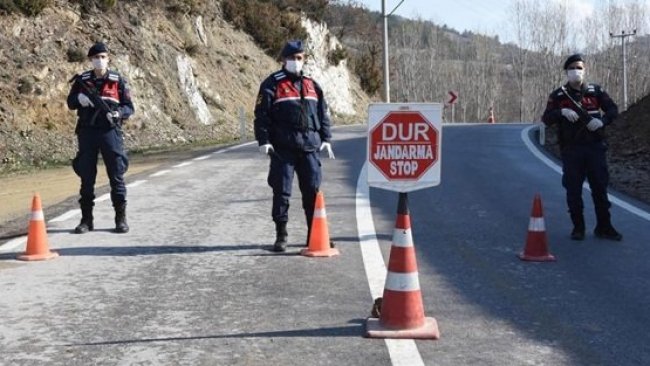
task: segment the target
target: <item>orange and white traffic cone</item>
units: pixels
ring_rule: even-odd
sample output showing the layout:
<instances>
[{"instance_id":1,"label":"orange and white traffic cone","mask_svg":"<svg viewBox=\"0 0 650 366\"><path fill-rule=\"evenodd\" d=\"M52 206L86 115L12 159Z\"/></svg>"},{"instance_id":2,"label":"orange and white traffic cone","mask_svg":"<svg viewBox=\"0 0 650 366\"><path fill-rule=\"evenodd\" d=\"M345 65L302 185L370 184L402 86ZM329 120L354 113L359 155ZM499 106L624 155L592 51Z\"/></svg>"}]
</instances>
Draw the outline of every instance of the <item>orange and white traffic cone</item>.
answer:
<instances>
[{"instance_id":1,"label":"orange and white traffic cone","mask_svg":"<svg viewBox=\"0 0 650 366\"><path fill-rule=\"evenodd\" d=\"M19 256L16 258L20 260L31 261L47 260L57 257L58 253L50 251L48 242L46 229L40 196L37 192L33 197L31 213L28 230L28 236L25 254Z\"/></svg>"},{"instance_id":2,"label":"orange and white traffic cone","mask_svg":"<svg viewBox=\"0 0 650 366\"><path fill-rule=\"evenodd\" d=\"M551 261L555 261L556 259L553 255L549 253L542 206L541 197L538 193L534 198L527 236L526 244L523 252L519 254L519 259L527 261L537 261L542 262Z\"/></svg>"},{"instance_id":3,"label":"orange and white traffic cone","mask_svg":"<svg viewBox=\"0 0 650 366\"><path fill-rule=\"evenodd\" d=\"M319 191L316 196L315 203L315 207L311 227L311 231L308 240L308 247L300 251L303 256L316 257L329 257L341 254L339 250L331 247L328 227L323 193Z\"/></svg>"},{"instance_id":4,"label":"orange and white traffic cone","mask_svg":"<svg viewBox=\"0 0 650 366\"><path fill-rule=\"evenodd\" d=\"M384 289L379 318L368 318L366 325L366 336L373 338L437 339L441 338L436 319L429 317L425 317L421 292L419 283L416 257L412 237L406 194L400 193L398 212L389 259L387 276Z\"/></svg>"}]
</instances>

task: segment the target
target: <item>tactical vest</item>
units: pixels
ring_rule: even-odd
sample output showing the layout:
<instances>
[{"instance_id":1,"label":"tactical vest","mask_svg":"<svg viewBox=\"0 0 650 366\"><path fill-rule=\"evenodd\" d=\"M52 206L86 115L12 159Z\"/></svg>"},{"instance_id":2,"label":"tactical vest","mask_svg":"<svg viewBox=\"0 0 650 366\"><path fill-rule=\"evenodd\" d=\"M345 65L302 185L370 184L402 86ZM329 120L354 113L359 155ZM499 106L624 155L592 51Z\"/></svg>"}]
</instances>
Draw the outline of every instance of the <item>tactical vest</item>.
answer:
<instances>
[{"instance_id":1,"label":"tactical vest","mask_svg":"<svg viewBox=\"0 0 650 366\"><path fill-rule=\"evenodd\" d=\"M79 119L78 123L79 127L89 126L100 128L109 128L113 127L111 123L106 116L107 111L104 110L97 99L100 98L107 104L110 109L115 110L120 104L119 88L120 84L120 74L109 70L105 78L95 78L92 70L83 73L78 81L84 84L85 88L91 91L93 95L88 95L94 105L94 109L83 109L79 110ZM83 93L87 93L82 87L79 91Z\"/></svg>"},{"instance_id":2,"label":"tactical vest","mask_svg":"<svg viewBox=\"0 0 650 366\"><path fill-rule=\"evenodd\" d=\"M106 78L100 79L95 79L92 71L86 71L81 76L81 80L91 91L95 92L97 96L104 100L109 105L119 105L120 101L119 94L119 86L120 76L118 73L109 70Z\"/></svg>"},{"instance_id":3,"label":"tactical vest","mask_svg":"<svg viewBox=\"0 0 650 366\"><path fill-rule=\"evenodd\" d=\"M320 129L318 118L316 114L315 107L318 102L318 95L313 80L304 76L301 83L297 83L303 87L301 88L297 87L295 81L288 77L283 72L277 80L273 101L273 105L276 110L281 111L295 129L305 131L308 129L315 131Z\"/></svg>"},{"instance_id":4,"label":"tactical vest","mask_svg":"<svg viewBox=\"0 0 650 366\"><path fill-rule=\"evenodd\" d=\"M591 118L595 118L602 119L600 102L599 102L602 92L599 86L594 84L589 84L579 92L568 87L566 89L568 93L561 89L557 91L556 96L560 108L567 108L577 111L578 107L571 101L570 97L580 104L584 110L588 113ZM559 141L561 146L576 144L586 143L603 140L605 138L604 131L604 127L595 131L589 131L586 127L587 121L580 121L573 123L565 121L559 124Z\"/></svg>"}]
</instances>

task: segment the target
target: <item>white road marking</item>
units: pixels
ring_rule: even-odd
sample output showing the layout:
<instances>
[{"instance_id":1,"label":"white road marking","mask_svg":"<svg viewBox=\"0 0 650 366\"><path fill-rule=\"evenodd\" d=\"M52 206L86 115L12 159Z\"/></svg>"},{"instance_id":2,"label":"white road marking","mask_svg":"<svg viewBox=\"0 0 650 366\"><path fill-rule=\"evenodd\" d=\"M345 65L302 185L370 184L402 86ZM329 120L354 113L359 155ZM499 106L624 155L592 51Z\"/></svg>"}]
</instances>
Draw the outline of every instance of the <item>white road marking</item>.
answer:
<instances>
[{"instance_id":1,"label":"white road marking","mask_svg":"<svg viewBox=\"0 0 650 366\"><path fill-rule=\"evenodd\" d=\"M188 166L194 163L190 161L185 161L187 162L184 162L174 165L173 168L178 168Z\"/></svg>"},{"instance_id":2,"label":"white road marking","mask_svg":"<svg viewBox=\"0 0 650 366\"><path fill-rule=\"evenodd\" d=\"M364 164L359 176L357 183L356 194L356 213L359 241L365 270L370 289L372 299L383 296L384 283L386 279L387 271L377 238L371 211L369 192L369 188L367 184L367 164ZM424 364L414 341L406 339L385 339L392 365L397 366L419 366Z\"/></svg>"},{"instance_id":3,"label":"white road marking","mask_svg":"<svg viewBox=\"0 0 650 366\"><path fill-rule=\"evenodd\" d=\"M150 175L149 177L157 177L162 176L172 171L170 170L162 170L160 171L159 171Z\"/></svg>"},{"instance_id":4,"label":"white road marking","mask_svg":"<svg viewBox=\"0 0 650 366\"><path fill-rule=\"evenodd\" d=\"M106 201L106 200L110 199L110 195L111 194L107 193L95 199L95 203L100 202Z\"/></svg>"},{"instance_id":5,"label":"white road marking","mask_svg":"<svg viewBox=\"0 0 650 366\"><path fill-rule=\"evenodd\" d=\"M545 156L529 138L529 131L538 126L532 125L522 130L521 135L522 140L528 148L536 157L558 173L562 175L562 168L553 161ZM608 197L611 202L633 214L634 214L650 222L650 214L642 209L637 207L610 193ZM590 189L587 183L583 183L583 188L589 190Z\"/></svg>"},{"instance_id":6,"label":"white road marking","mask_svg":"<svg viewBox=\"0 0 650 366\"><path fill-rule=\"evenodd\" d=\"M137 180L131 183L126 185L127 188L131 188L136 187L143 184L147 182L146 180Z\"/></svg>"},{"instance_id":7,"label":"white road marking","mask_svg":"<svg viewBox=\"0 0 650 366\"><path fill-rule=\"evenodd\" d=\"M16 248L22 245L26 245L27 240L27 236L22 236L11 240L8 242L0 246L0 253L7 252L11 252L15 250L15 248Z\"/></svg>"},{"instance_id":8,"label":"white road marking","mask_svg":"<svg viewBox=\"0 0 650 366\"><path fill-rule=\"evenodd\" d=\"M65 221L78 215L81 213L81 209L74 209L66 212L48 221L48 223L61 222Z\"/></svg>"},{"instance_id":9,"label":"white road marking","mask_svg":"<svg viewBox=\"0 0 650 366\"><path fill-rule=\"evenodd\" d=\"M257 141L250 141L252 142L243 143L239 145L235 145L215 152L214 154L219 154L231 151L232 150L257 143Z\"/></svg>"},{"instance_id":10,"label":"white road marking","mask_svg":"<svg viewBox=\"0 0 650 366\"><path fill-rule=\"evenodd\" d=\"M194 161L199 161L207 159L211 157L211 154L207 154L207 155L200 156L192 159Z\"/></svg>"}]
</instances>

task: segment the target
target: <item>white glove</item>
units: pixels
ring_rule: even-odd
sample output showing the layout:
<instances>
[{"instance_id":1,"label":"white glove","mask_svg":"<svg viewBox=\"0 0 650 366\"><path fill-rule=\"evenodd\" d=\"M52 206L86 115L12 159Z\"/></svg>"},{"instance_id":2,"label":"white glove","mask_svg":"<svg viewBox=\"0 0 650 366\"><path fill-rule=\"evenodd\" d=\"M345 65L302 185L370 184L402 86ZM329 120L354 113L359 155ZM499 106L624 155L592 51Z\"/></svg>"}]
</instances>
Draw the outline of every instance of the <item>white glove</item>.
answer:
<instances>
[{"instance_id":1,"label":"white glove","mask_svg":"<svg viewBox=\"0 0 650 366\"><path fill-rule=\"evenodd\" d=\"M118 122L120 117L120 112L118 111L115 111L111 112L107 112L106 116L109 121L109 122L114 123Z\"/></svg>"},{"instance_id":2,"label":"white glove","mask_svg":"<svg viewBox=\"0 0 650 366\"><path fill-rule=\"evenodd\" d=\"M601 120L596 118L592 118L590 121L586 126L589 131L594 131L604 126L604 124Z\"/></svg>"},{"instance_id":3,"label":"white glove","mask_svg":"<svg viewBox=\"0 0 650 366\"><path fill-rule=\"evenodd\" d=\"M564 108L560 110L562 114L568 121L572 122L576 122L579 118L579 116L574 110L566 108Z\"/></svg>"},{"instance_id":4,"label":"white glove","mask_svg":"<svg viewBox=\"0 0 650 366\"><path fill-rule=\"evenodd\" d=\"M270 144L263 144L265 145L260 145L259 148L260 153L264 154L265 155L270 155L274 150L273 146Z\"/></svg>"},{"instance_id":5,"label":"white glove","mask_svg":"<svg viewBox=\"0 0 650 366\"><path fill-rule=\"evenodd\" d=\"M320 147L319 151L327 150L328 158L331 159L335 159L335 157L330 143L328 142L323 142Z\"/></svg>"},{"instance_id":6,"label":"white glove","mask_svg":"<svg viewBox=\"0 0 650 366\"><path fill-rule=\"evenodd\" d=\"M94 105L90 99L85 94L81 93L79 93L77 97L78 101L82 107L94 107Z\"/></svg>"}]
</instances>

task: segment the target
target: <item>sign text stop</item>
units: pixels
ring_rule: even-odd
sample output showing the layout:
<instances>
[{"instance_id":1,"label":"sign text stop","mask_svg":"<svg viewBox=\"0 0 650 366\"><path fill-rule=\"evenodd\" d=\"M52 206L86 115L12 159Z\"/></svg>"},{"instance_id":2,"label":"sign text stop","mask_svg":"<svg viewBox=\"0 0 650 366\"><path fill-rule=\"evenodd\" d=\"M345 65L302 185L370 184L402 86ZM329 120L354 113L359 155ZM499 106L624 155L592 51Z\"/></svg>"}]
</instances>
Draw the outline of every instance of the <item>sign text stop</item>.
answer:
<instances>
[{"instance_id":1,"label":"sign text stop","mask_svg":"<svg viewBox=\"0 0 650 366\"><path fill-rule=\"evenodd\" d=\"M438 161L438 153L439 133L433 124L417 111L391 111L371 130L369 137L369 160L389 181L396 180L418 180Z\"/></svg>"},{"instance_id":2,"label":"sign text stop","mask_svg":"<svg viewBox=\"0 0 650 366\"><path fill-rule=\"evenodd\" d=\"M443 105L439 103L374 103L369 105L368 112L367 163L367 181L369 186L404 193L435 186L440 184L441 162L442 116Z\"/></svg>"}]
</instances>

